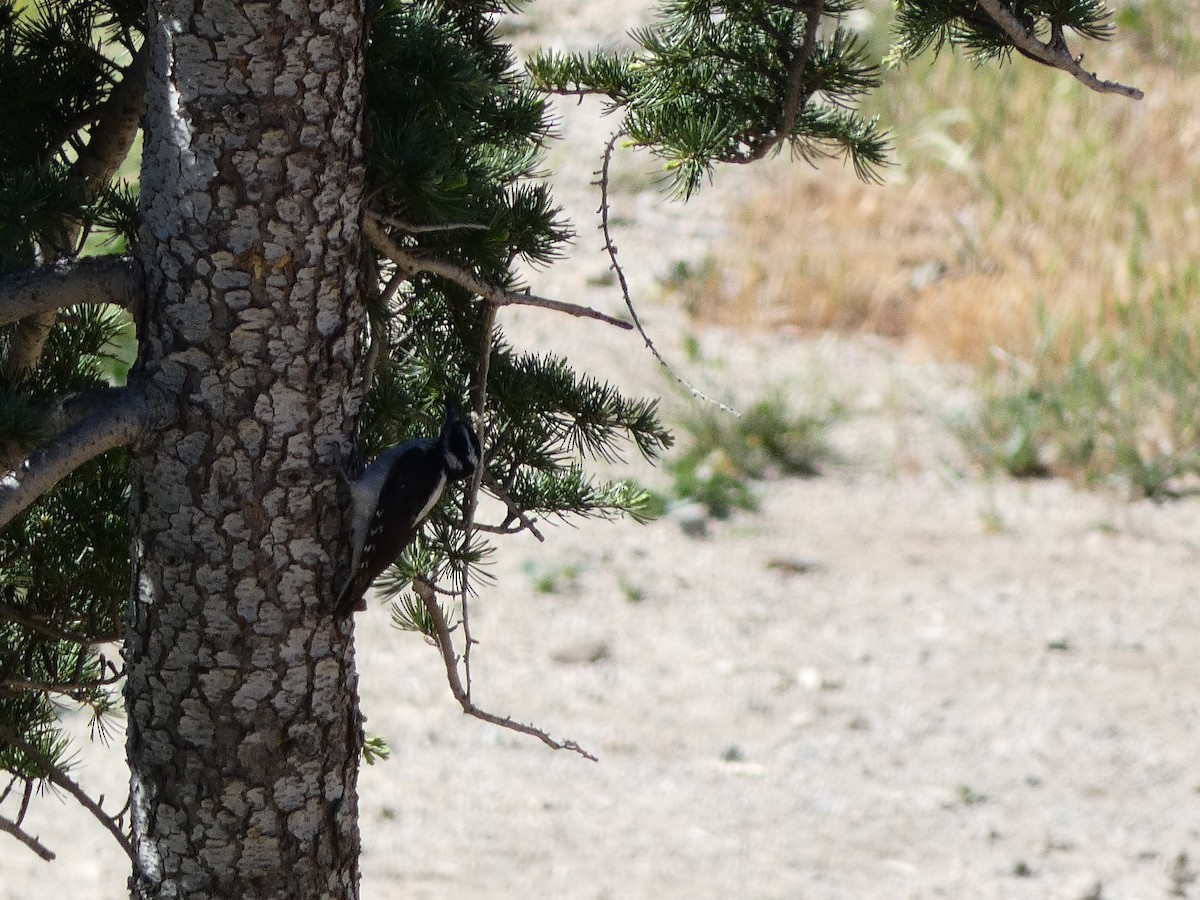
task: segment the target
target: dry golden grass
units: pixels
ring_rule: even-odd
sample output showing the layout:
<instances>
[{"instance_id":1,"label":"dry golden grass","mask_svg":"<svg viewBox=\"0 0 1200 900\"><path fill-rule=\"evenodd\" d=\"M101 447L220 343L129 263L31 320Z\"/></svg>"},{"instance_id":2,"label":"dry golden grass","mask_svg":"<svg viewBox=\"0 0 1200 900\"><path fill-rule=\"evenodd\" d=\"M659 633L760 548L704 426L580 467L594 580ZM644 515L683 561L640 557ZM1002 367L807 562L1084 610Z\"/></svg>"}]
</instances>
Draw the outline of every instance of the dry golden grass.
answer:
<instances>
[{"instance_id":1,"label":"dry golden grass","mask_svg":"<svg viewBox=\"0 0 1200 900\"><path fill-rule=\"evenodd\" d=\"M815 170L796 164L775 170L772 188L751 201L734 227L734 238L686 289L696 318L727 324L814 329L861 329L922 342L940 356L979 362L997 347L1024 357L1038 339L1039 313L1046 313L1076 339L1114 321L1110 313L1116 304L1146 302L1158 287L1184 281L1200 260L1200 71L1189 35L1200 34L1200 3L1143 6L1136 32L1127 32L1110 46L1089 46L1088 65L1106 76L1141 86L1148 96L1141 102L1093 94L1063 74L1019 60L1001 68L979 68L951 54L889 73L873 104L884 122L893 126L897 153L882 186L861 183L834 162ZM1200 325L1200 299L1192 304L1191 317Z\"/></svg>"}]
</instances>

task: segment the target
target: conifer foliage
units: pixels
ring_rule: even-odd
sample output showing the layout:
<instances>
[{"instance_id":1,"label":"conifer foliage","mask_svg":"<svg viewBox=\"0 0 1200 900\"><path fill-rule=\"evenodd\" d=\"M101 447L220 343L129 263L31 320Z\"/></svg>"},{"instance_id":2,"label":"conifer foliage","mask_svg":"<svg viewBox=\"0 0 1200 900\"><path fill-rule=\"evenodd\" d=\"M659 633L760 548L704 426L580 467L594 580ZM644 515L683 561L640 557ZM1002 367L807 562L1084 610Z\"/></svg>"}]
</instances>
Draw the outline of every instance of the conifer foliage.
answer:
<instances>
[{"instance_id":1,"label":"conifer foliage","mask_svg":"<svg viewBox=\"0 0 1200 900\"><path fill-rule=\"evenodd\" d=\"M748 163L785 148L805 159L842 155L867 179L886 162L887 134L855 106L878 82L878 66L847 22L856 0L664 0L631 51L536 55L521 68L496 31L514 5L484 0L371 0L366 72L367 328L361 339L365 395L357 438L364 461L391 444L436 430L447 397L475 413L484 425L485 491L500 499L510 513L486 531L465 531L475 508L462 491L450 493L383 586L395 597L414 579L464 591L492 551L489 541L547 517L640 515L647 497L632 484L597 482L585 472L588 460L615 460L632 451L653 459L672 443L652 400L631 399L558 358L511 346L495 326L496 300L523 302L516 264L549 265L564 252L572 232L537 173L551 132L548 104L554 95L597 94L607 98L628 141L661 156L675 193L687 198L723 163ZM0 0L0 381L0 458L8 471L129 385L135 360L138 278L130 252L137 230L136 120L140 113L145 11L143 0ZM125 450L118 448L89 459L7 523L0 537L0 768L13 778L3 794L21 796L49 779L58 785L72 753L57 724L63 701L90 707L101 729L116 700L123 614L131 583ZM979 58L1005 57L1014 46L1014 34L973 0L898 1L896 56L908 59L928 49L960 45ZM1089 39L1109 36L1108 9L1097 0L1001 1L1028 38L1054 44L1066 27ZM70 280L78 259L103 255L126 267L130 299L86 289L64 308L8 313L39 279ZM410 596L397 619L420 625Z\"/></svg>"}]
</instances>

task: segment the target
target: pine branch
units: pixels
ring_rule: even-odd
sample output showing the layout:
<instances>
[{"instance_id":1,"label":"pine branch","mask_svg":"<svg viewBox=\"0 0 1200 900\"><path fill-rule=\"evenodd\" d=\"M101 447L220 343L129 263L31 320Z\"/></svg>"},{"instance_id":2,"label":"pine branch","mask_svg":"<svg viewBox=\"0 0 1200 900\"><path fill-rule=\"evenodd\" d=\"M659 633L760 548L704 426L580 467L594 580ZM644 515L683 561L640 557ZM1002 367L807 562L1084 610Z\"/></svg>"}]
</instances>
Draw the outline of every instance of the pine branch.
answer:
<instances>
[{"instance_id":1,"label":"pine branch","mask_svg":"<svg viewBox=\"0 0 1200 900\"><path fill-rule=\"evenodd\" d=\"M566 313L573 316L598 320L622 329L631 330L632 325L588 307L526 293L513 292L492 285L450 262L418 255L403 248L392 239L380 225L380 218L369 212L364 221L363 232L376 250L398 266L412 273L423 272L444 278L478 295L486 302L494 306L522 305L543 308Z\"/></svg>"},{"instance_id":2,"label":"pine branch","mask_svg":"<svg viewBox=\"0 0 1200 900\"><path fill-rule=\"evenodd\" d=\"M144 295L141 269L131 256L100 256L81 259L63 259L53 264L0 277L0 326L38 314L53 312L71 306L97 304L112 304L133 310L140 306Z\"/></svg>"},{"instance_id":3,"label":"pine branch","mask_svg":"<svg viewBox=\"0 0 1200 900\"><path fill-rule=\"evenodd\" d=\"M431 585L419 579L413 579L413 590L421 600L434 627L434 637L443 658L451 691L465 714L504 728L526 734L537 738L554 750L566 749L574 752L595 763L598 759L573 741L555 741L544 731L533 726L519 723L508 717L501 717L487 712L476 706L463 686L458 673L458 663L449 628Z\"/></svg>"},{"instance_id":4,"label":"pine branch","mask_svg":"<svg viewBox=\"0 0 1200 900\"><path fill-rule=\"evenodd\" d=\"M151 426L152 418L149 406L142 392L129 388L113 392L111 401L72 426L48 444L35 450L29 458L0 479L0 531L4 530L15 518L77 468L107 451L133 443Z\"/></svg>"},{"instance_id":5,"label":"pine branch","mask_svg":"<svg viewBox=\"0 0 1200 900\"><path fill-rule=\"evenodd\" d=\"M55 853L50 850L36 838L21 828L18 824L0 815L0 831L10 834L30 849L42 859L46 861L53 861L56 857Z\"/></svg>"},{"instance_id":6,"label":"pine branch","mask_svg":"<svg viewBox=\"0 0 1200 900\"><path fill-rule=\"evenodd\" d=\"M809 98L802 92L804 71L816 47L819 24L824 8L824 0L816 0L805 9L805 30L802 44L796 51L790 61L786 78L781 119L779 126L772 137L754 145L744 156L735 157L733 161L739 163L749 163L762 159L777 145L790 137L795 126L801 109Z\"/></svg>"},{"instance_id":7,"label":"pine branch","mask_svg":"<svg viewBox=\"0 0 1200 900\"><path fill-rule=\"evenodd\" d=\"M0 723L0 737L18 749L45 771L44 777L52 784L68 793L97 819L114 837L133 863L135 871L140 871L139 862L134 852L129 838L119 826L117 818L106 813L100 805L87 794L84 790L47 756L31 744Z\"/></svg>"},{"instance_id":8,"label":"pine branch","mask_svg":"<svg viewBox=\"0 0 1200 900\"><path fill-rule=\"evenodd\" d=\"M1102 93L1114 93L1140 101L1145 93L1139 89L1116 82L1099 79L1096 74L1086 71L1081 64L1084 55L1073 56L1066 42L1062 26L1056 23L1052 23L1051 40L1045 43L1038 40L1000 0L976 0L976 5L986 13L1012 42L1015 47L1027 56L1050 67L1066 72L1094 91Z\"/></svg>"},{"instance_id":9,"label":"pine branch","mask_svg":"<svg viewBox=\"0 0 1200 900\"><path fill-rule=\"evenodd\" d=\"M90 130L88 143L71 167L69 179L80 185L86 198L90 201L95 200L108 185L127 156L135 138L145 109L145 86L149 55L149 42L144 42L129 64L123 71L121 80L94 111L98 123Z\"/></svg>"},{"instance_id":10,"label":"pine branch","mask_svg":"<svg viewBox=\"0 0 1200 900\"><path fill-rule=\"evenodd\" d=\"M92 636L54 626L44 618L30 615L8 604L0 602L0 622L8 621L18 624L51 640L77 644L81 646L90 646L113 642L121 639L121 633L105 634Z\"/></svg>"},{"instance_id":11,"label":"pine branch","mask_svg":"<svg viewBox=\"0 0 1200 900\"><path fill-rule=\"evenodd\" d=\"M68 183L78 188L85 201L94 202L109 185L117 170L128 154L138 130L145 107L144 87L149 50L145 43L125 70L121 81L95 110L97 122L90 131L88 144L80 149L68 177ZM5 364L8 374L19 375L32 372L38 365L55 318L53 312L41 311L28 317L15 334ZM81 227L72 222L64 222L61 245L42 247L45 259L55 261L76 254Z\"/></svg>"}]
</instances>

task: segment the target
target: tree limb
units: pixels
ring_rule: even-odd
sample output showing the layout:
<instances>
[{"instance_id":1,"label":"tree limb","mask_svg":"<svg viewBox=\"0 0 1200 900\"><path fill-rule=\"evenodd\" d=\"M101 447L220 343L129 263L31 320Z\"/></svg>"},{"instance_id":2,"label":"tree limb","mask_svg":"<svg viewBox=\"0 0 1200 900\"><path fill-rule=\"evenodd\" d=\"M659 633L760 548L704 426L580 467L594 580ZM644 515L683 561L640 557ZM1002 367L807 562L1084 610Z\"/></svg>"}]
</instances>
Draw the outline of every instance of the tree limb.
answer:
<instances>
[{"instance_id":1,"label":"tree limb","mask_svg":"<svg viewBox=\"0 0 1200 900\"><path fill-rule=\"evenodd\" d=\"M28 614L0 601L0 622L13 622L53 640L73 643L86 647L118 641L123 635L123 630L112 634L91 636L57 627L44 618ZM0 566L5 563L0 559Z\"/></svg>"},{"instance_id":2,"label":"tree limb","mask_svg":"<svg viewBox=\"0 0 1200 900\"><path fill-rule=\"evenodd\" d=\"M108 184L127 155L136 135L145 106L144 89L149 49L144 45L125 70L121 81L95 110L97 122L90 131L88 144L80 150L69 175L69 182L78 185L87 201L93 201ZM39 362L55 318L53 311L43 310L32 314L23 321L13 338L5 365L9 374L18 375L33 371ZM80 230L78 225L69 222L62 246L43 247L44 257L54 261L73 254Z\"/></svg>"},{"instance_id":3,"label":"tree limb","mask_svg":"<svg viewBox=\"0 0 1200 900\"><path fill-rule=\"evenodd\" d=\"M443 658L451 691L465 714L504 728L536 737L552 749L558 750L563 749L572 751L595 763L598 759L573 741L555 741L544 731L533 726L519 723L508 717L500 717L478 708L464 689L458 673L458 663L450 632L431 585L420 579L413 579L413 590L421 600L435 627L434 637Z\"/></svg>"},{"instance_id":4,"label":"tree limb","mask_svg":"<svg viewBox=\"0 0 1200 900\"><path fill-rule=\"evenodd\" d=\"M21 828L18 824L0 815L0 830L11 835L17 839L45 861L53 861L56 857L55 853L51 851L37 839Z\"/></svg>"},{"instance_id":5,"label":"tree limb","mask_svg":"<svg viewBox=\"0 0 1200 900\"><path fill-rule=\"evenodd\" d=\"M1067 45L1061 26L1054 23L1050 42L1044 43L1039 41L1000 0L976 0L977 7L984 11L1018 50L1031 58L1048 66L1068 73L1092 90L1102 93L1113 93L1139 100L1144 97L1144 92L1139 89L1112 81L1102 80L1094 73L1087 72L1081 65L1082 54L1077 57L1072 55Z\"/></svg>"},{"instance_id":6,"label":"tree limb","mask_svg":"<svg viewBox=\"0 0 1200 900\"><path fill-rule=\"evenodd\" d=\"M66 307L79 305L112 304L133 310L140 307L144 292L141 269L131 256L100 256L80 259L62 259L52 264L0 277L0 326L41 313L53 312Z\"/></svg>"},{"instance_id":7,"label":"tree limb","mask_svg":"<svg viewBox=\"0 0 1200 900\"><path fill-rule=\"evenodd\" d=\"M144 43L123 71L122 79L94 111L95 125L90 129L88 143L79 150L68 177L68 182L79 187L86 202L94 201L109 183L130 151L145 109L145 79L149 56L148 43ZM33 371L40 361L50 330L56 322L53 311L42 310L26 318L13 338L4 367L11 375L19 375ZM80 228L75 222L64 223L62 246L43 246L43 258L54 261L77 254Z\"/></svg>"},{"instance_id":8,"label":"tree limb","mask_svg":"<svg viewBox=\"0 0 1200 900\"><path fill-rule=\"evenodd\" d=\"M0 737L21 751L45 771L44 778L69 794L95 817L115 838L134 864L135 871L141 869L128 836L118 826L116 818L107 814L100 805L87 794L84 790L47 756L20 736L0 723Z\"/></svg>"},{"instance_id":9,"label":"tree limb","mask_svg":"<svg viewBox=\"0 0 1200 900\"><path fill-rule=\"evenodd\" d=\"M492 285L450 262L422 256L403 248L393 240L379 224L381 218L369 212L364 220L363 233L379 253L389 258L398 266L412 273L423 272L444 278L476 294L493 306L524 305L554 310L578 317L595 319L625 330L632 330L632 325L588 307L526 293L512 292Z\"/></svg>"},{"instance_id":10,"label":"tree limb","mask_svg":"<svg viewBox=\"0 0 1200 900\"><path fill-rule=\"evenodd\" d=\"M18 322L11 339L9 353L4 362L7 373L11 376L18 377L32 373L37 367L50 332L57 320L57 314L55 310L36 313Z\"/></svg>"},{"instance_id":11,"label":"tree limb","mask_svg":"<svg viewBox=\"0 0 1200 900\"><path fill-rule=\"evenodd\" d=\"M35 406L33 410L37 417L37 439L24 445L16 441L0 442L0 474L11 470L40 444L48 442L80 421L97 411L106 411L120 393L120 389L105 387L85 390L57 396ZM0 558L0 567L5 562Z\"/></svg>"},{"instance_id":12,"label":"tree limb","mask_svg":"<svg viewBox=\"0 0 1200 900\"><path fill-rule=\"evenodd\" d=\"M94 200L110 182L127 156L135 138L145 109L145 86L149 55L149 42L145 42L122 72L122 79L95 110L97 124L90 130L88 143L71 167L70 179L80 185L89 200Z\"/></svg>"},{"instance_id":13,"label":"tree limb","mask_svg":"<svg viewBox=\"0 0 1200 900\"><path fill-rule=\"evenodd\" d=\"M36 450L16 468L0 478L0 531L4 530L12 521L40 497L77 468L107 451L133 443L150 427L151 419L149 407L141 393L130 387L113 392L112 400L66 430L54 440Z\"/></svg>"},{"instance_id":14,"label":"tree limb","mask_svg":"<svg viewBox=\"0 0 1200 900\"><path fill-rule=\"evenodd\" d=\"M804 70L815 48L820 20L824 10L824 0L817 0L804 9L805 27L803 42L789 62L786 78L781 120L773 136L752 146L750 152L733 160L738 163L750 163L761 159L776 146L790 136L800 112L807 100L802 91Z\"/></svg>"}]
</instances>

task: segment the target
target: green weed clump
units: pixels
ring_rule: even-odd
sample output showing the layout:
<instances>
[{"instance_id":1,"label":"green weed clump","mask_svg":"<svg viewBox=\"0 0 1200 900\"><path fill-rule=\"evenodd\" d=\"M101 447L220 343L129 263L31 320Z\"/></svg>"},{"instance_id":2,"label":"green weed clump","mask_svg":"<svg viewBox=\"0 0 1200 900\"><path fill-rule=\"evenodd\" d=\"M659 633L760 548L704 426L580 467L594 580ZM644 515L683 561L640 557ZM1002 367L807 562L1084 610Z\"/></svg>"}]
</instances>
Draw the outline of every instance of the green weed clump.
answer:
<instances>
[{"instance_id":1,"label":"green weed clump","mask_svg":"<svg viewBox=\"0 0 1200 900\"><path fill-rule=\"evenodd\" d=\"M739 417L712 405L696 403L678 418L677 425L684 449L668 462L675 499L699 502L713 518L727 518L735 509L754 510L758 506L752 483L777 477L810 477L820 474L823 465L835 459L828 438L830 426L844 413L839 403L831 400L802 411L795 410L781 389L757 399Z\"/></svg>"},{"instance_id":2,"label":"green weed clump","mask_svg":"<svg viewBox=\"0 0 1200 900\"><path fill-rule=\"evenodd\" d=\"M1118 483L1145 497L1162 499L1200 491L1200 270L1193 265L1169 284L1158 284L1148 301L1114 303L1102 310L1103 325L1090 334L1080 327L1065 335L1062 327L1043 315L1037 349L1029 361L1002 357L983 375L983 400L978 416L962 428L964 438L986 464L1018 477L1060 475L1091 483Z\"/></svg>"}]
</instances>

